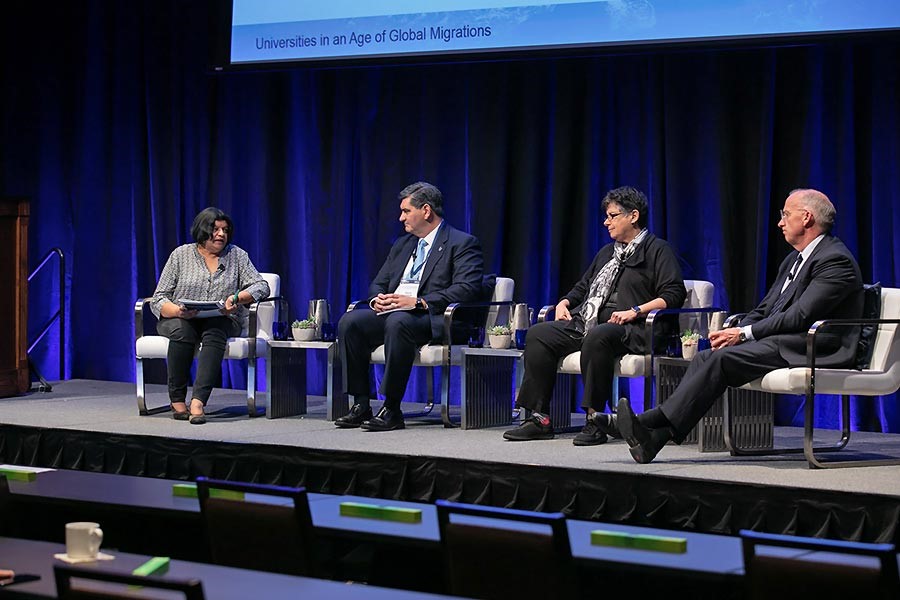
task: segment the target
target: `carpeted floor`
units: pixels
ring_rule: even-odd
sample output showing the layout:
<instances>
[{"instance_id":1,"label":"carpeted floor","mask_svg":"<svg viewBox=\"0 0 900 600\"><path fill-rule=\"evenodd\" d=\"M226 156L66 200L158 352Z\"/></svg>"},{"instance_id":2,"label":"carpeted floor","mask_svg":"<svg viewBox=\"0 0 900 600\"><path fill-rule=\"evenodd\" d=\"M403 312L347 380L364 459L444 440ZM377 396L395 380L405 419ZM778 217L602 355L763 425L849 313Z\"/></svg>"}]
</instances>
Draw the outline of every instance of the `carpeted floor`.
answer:
<instances>
[{"instance_id":1,"label":"carpeted floor","mask_svg":"<svg viewBox=\"0 0 900 600\"><path fill-rule=\"evenodd\" d=\"M310 397L310 415L279 419L247 418L243 392L235 390L215 390L208 409L211 413L226 408L202 427L174 421L168 413L144 417L138 416L132 383L71 380L54 383L52 393L34 392L24 396L0 399L0 423L23 426L237 443L245 443L416 456L450 457L467 460L646 474L665 477L873 494L900 497L900 467L873 467L831 470L810 470L802 456L760 458L732 458L727 452L699 453L696 445L668 446L651 465L635 465L622 441L586 448L571 445L575 433L559 435L555 440L518 443L502 440L502 428L461 431L409 419L406 430L384 433L337 429L325 419L324 398ZM854 432L849 447L840 453L849 457L861 453L900 456L900 435ZM776 444L800 444L802 431L793 428L776 428ZM166 403L165 386L149 385L148 407ZM822 441L837 439L837 432L822 432Z\"/></svg>"}]
</instances>

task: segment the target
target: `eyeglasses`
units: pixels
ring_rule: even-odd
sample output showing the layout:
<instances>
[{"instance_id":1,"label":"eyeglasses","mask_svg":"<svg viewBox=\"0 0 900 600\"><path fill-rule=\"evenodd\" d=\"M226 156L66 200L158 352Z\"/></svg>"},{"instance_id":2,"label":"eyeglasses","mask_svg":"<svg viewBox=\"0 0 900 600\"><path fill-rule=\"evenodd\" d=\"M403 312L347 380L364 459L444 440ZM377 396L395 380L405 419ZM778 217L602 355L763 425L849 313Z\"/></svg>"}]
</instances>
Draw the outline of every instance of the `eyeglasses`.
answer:
<instances>
[{"instance_id":1,"label":"eyeglasses","mask_svg":"<svg viewBox=\"0 0 900 600\"><path fill-rule=\"evenodd\" d=\"M618 217L623 215L627 213L623 212L620 212L618 213L607 213L604 220L607 221L611 221Z\"/></svg>"},{"instance_id":2,"label":"eyeglasses","mask_svg":"<svg viewBox=\"0 0 900 600\"><path fill-rule=\"evenodd\" d=\"M782 220L786 220L792 213L789 211L784 210L780 210L779 212L781 221ZM804 212L809 212L809 211L805 209L800 209Z\"/></svg>"}]
</instances>

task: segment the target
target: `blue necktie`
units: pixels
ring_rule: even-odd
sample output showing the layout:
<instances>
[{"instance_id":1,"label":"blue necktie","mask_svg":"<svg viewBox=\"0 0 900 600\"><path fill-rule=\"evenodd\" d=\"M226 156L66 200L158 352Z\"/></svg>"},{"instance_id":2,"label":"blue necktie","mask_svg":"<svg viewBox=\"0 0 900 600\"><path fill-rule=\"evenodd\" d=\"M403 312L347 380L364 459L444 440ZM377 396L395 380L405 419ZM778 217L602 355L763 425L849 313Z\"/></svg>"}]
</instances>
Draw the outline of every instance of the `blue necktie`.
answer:
<instances>
[{"instance_id":1,"label":"blue necktie","mask_svg":"<svg viewBox=\"0 0 900 600\"><path fill-rule=\"evenodd\" d=\"M418 280L420 277L420 273L425 261L425 250L427 243L424 238L419 240L412 266L410 270L409 277L411 279Z\"/></svg>"}]
</instances>

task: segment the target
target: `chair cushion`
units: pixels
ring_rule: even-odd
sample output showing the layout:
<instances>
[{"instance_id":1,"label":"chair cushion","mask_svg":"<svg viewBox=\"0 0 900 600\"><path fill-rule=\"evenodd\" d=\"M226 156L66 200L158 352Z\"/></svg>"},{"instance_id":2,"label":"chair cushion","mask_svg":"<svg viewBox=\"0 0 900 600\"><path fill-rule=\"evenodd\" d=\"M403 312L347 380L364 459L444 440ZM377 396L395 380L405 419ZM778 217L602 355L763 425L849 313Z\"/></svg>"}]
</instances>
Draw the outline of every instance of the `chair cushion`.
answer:
<instances>
[{"instance_id":1,"label":"chair cushion","mask_svg":"<svg viewBox=\"0 0 900 600\"><path fill-rule=\"evenodd\" d=\"M643 377L648 371L649 355L640 355L628 354L621 357L616 361L614 371L616 376L627 377ZM571 374L581 374L580 363L581 352L579 351L565 356L561 361L558 369L560 373Z\"/></svg>"},{"instance_id":2,"label":"chair cushion","mask_svg":"<svg viewBox=\"0 0 900 600\"><path fill-rule=\"evenodd\" d=\"M163 359L167 357L168 339L163 336L148 335L137 339L135 346L135 356L139 359ZM237 360L247 358L249 354L249 338L229 338L224 358ZM265 339L257 338L257 357L263 358L268 356L268 344Z\"/></svg>"},{"instance_id":3,"label":"chair cushion","mask_svg":"<svg viewBox=\"0 0 900 600\"><path fill-rule=\"evenodd\" d=\"M856 369L861 370L869 368L871 362L874 349L875 338L878 328L876 324L865 325L860 328L860 335L856 354L855 365ZM881 315L881 282L877 283L864 285L864 303L862 319L878 319Z\"/></svg>"},{"instance_id":4,"label":"chair cushion","mask_svg":"<svg viewBox=\"0 0 900 600\"><path fill-rule=\"evenodd\" d=\"M414 366L441 366L443 356L442 352L443 346L430 344L421 347L414 362ZM384 344L374 350L370 356L370 362L374 364L385 364ZM461 364L461 353L462 345L453 345L451 348L451 364L456 365Z\"/></svg>"},{"instance_id":5,"label":"chair cushion","mask_svg":"<svg viewBox=\"0 0 900 600\"><path fill-rule=\"evenodd\" d=\"M137 358L146 358L150 359L157 358L167 358L168 338L156 335L146 335L137 339L135 343L135 353Z\"/></svg>"},{"instance_id":6,"label":"chair cushion","mask_svg":"<svg viewBox=\"0 0 900 600\"><path fill-rule=\"evenodd\" d=\"M897 391L897 374L890 372L885 373L868 371L860 372L848 369L825 369L816 369L816 394L855 395L863 395L868 396L889 394ZM808 369L804 367L778 369L770 372L761 378L740 387L744 389L784 394L806 394L806 377Z\"/></svg>"}]
</instances>

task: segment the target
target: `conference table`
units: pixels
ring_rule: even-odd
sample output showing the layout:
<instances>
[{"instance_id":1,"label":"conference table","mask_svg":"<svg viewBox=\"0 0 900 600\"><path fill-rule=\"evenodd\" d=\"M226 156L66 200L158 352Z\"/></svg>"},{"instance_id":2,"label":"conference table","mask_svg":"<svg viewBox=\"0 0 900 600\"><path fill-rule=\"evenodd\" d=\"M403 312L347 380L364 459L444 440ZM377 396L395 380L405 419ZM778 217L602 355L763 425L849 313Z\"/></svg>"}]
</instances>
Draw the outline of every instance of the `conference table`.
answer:
<instances>
[{"instance_id":1,"label":"conference table","mask_svg":"<svg viewBox=\"0 0 900 600\"><path fill-rule=\"evenodd\" d=\"M199 516L199 505L196 498L174 496L173 486L184 481L67 470L52 470L38 474L33 482L9 481L17 511L31 506L26 521L38 514L60 513L49 520L51 529L36 537L61 542L65 522L83 520L100 522L105 534L104 546L134 552L147 552L173 556L171 545L182 551L188 543L192 551L178 556L204 560L208 557ZM574 561L591 567L606 566L618 568L652 569L656 572L730 580L743 576L743 563L740 541L737 537L574 520L567 522ZM436 507L429 504L354 496L309 493L311 518L319 536L402 547L439 556L439 536ZM687 552L679 554L591 545L591 531L597 530L685 538L687 542ZM421 523L408 523L342 516L339 507L344 501L422 510ZM13 534L19 537L35 537L33 530L14 529ZM249 501L289 502L284 500L250 496ZM147 529L158 529L156 541Z\"/></svg>"},{"instance_id":2,"label":"conference table","mask_svg":"<svg viewBox=\"0 0 900 600\"><path fill-rule=\"evenodd\" d=\"M304 598L316 599L379 600L395 599L399 600L436 599L450 597L367 585L353 584L314 578L283 575L172 559L168 571L163 577L171 579L198 579L202 582L206 598L218 600L245 600L256 597L274 600ZM0 598L56 598L56 590L53 571L54 563L63 564L52 556L65 551L64 545L49 542L0 537L0 559L4 568L9 568L20 574L33 574L41 576L39 580L0 587ZM127 574L153 557L147 555L113 552L114 559L85 564L84 569L96 568Z\"/></svg>"},{"instance_id":3,"label":"conference table","mask_svg":"<svg viewBox=\"0 0 900 600\"><path fill-rule=\"evenodd\" d=\"M18 517L5 525L4 533L16 537L62 542L65 523L75 521L94 521L102 524L105 545L125 551L142 552L199 560L208 560L209 556L199 514L199 504L196 498L173 495L173 486L190 482L153 478L69 470L47 470L37 473L34 481L8 481L12 499L12 510ZM251 495L251 500L274 503L289 503L287 499ZM310 493L308 497L311 504L330 496Z\"/></svg>"}]
</instances>

